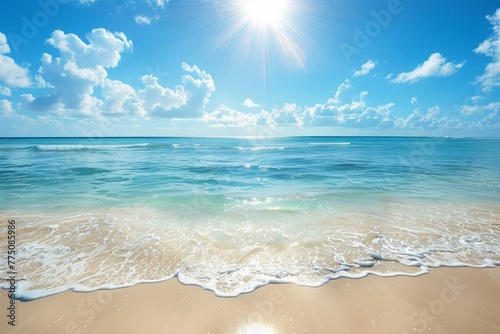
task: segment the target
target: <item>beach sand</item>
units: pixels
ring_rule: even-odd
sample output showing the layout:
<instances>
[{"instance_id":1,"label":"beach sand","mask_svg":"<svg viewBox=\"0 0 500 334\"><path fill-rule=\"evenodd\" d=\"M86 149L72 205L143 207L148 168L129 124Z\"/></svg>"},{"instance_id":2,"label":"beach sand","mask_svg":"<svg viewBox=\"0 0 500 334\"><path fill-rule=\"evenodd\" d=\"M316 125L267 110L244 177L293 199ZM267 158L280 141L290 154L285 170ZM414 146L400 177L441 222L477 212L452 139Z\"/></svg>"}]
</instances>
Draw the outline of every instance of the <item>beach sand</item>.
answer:
<instances>
[{"instance_id":1,"label":"beach sand","mask_svg":"<svg viewBox=\"0 0 500 334\"><path fill-rule=\"evenodd\" d=\"M340 279L332 281L318 288L302 287L290 284L273 284L262 287L251 293L234 298L221 298L196 286L185 286L174 280L158 283L142 284L127 288L86 293L67 292L28 302L16 302L16 327L7 325L7 292L2 289L0 297L1 316L0 333L222 333L397 333L500 333L500 267L489 269L461 268L439 268L419 277L398 277L386 278L371 276L361 279Z\"/></svg>"}]
</instances>

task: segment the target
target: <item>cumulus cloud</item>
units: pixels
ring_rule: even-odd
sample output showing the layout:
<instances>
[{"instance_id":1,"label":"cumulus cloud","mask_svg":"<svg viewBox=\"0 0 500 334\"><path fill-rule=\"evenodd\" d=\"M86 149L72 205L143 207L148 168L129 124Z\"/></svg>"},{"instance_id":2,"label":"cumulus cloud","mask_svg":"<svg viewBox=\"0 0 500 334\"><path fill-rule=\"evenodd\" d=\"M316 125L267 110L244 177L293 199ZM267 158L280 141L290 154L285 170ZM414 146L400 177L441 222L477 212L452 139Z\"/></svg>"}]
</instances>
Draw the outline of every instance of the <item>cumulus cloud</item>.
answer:
<instances>
[{"instance_id":1,"label":"cumulus cloud","mask_svg":"<svg viewBox=\"0 0 500 334\"><path fill-rule=\"evenodd\" d=\"M423 63L417 66L413 71L409 72L404 72L397 75L395 79L392 80L392 82L399 83L414 83L424 78L433 77L446 76L450 76L455 73L465 65L465 61L461 63L457 64L451 62L447 62L445 58L439 53L434 53Z\"/></svg>"},{"instance_id":2,"label":"cumulus cloud","mask_svg":"<svg viewBox=\"0 0 500 334\"><path fill-rule=\"evenodd\" d=\"M142 106L145 114L155 117L164 118L201 118L206 104L208 102L211 95L215 90L215 84L210 74L199 69L196 65L192 66L182 62L182 69L187 72L192 73L183 75L181 79L181 84L173 88L164 87L158 82L158 78L151 75L146 75L141 78L144 88L136 92Z\"/></svg>"},{"instance_id":3,"label":"cumulus cloud","mask_svg":"<svg viewBox=\"0 0 500 334\"><path fill-rule=\"evenodd\" d=\"M450 111L443 113L439 105L429 108L423 112L418 108L406 116L396 117L393 112L395 104L390 102L379 105L371 105L367 100L368 92L364 91L357 93L348 79L340 85L332 98L328 99L326 103L319 103L312 106L300 106L294 103L286 103L281 107L276 107L269 111L263 109L258 112L243 112L224 105L220 106L212 112L205 112L203 121L214 127L321 127L329 126L363 129L385 129L423 131L432 131L438 135L443 135L448 130L469 128L474 129L482 128L486 129L492 127L491 123L496 121L500 112L500 103L495 103L485 106L477 106L472 109L463 108L463 112L472 112L479 113L489 111L488 115L482 119L474 121L464 121L460 116Z\"/></svg>"},{"instance_id":4,"label":"cumulus cloud","mask_svg":"<svg viewBox=\"0 0 500 334\"><path fill-rule=\"evenodd\" d=\"M354 76L361 76L369 74L376 66L376 64L374 61L370 60L369 60L364 64L362 65L360 70L355 71Z\"/></svg>"},{"instance_id":5,"label":"cumulus cloud","mask_svg":"<svg viewBox=\"0 0 500 334\"><path fill-rule=\"evenodd\" d=\"M7 38L4 33L0 33L0 81L9 86L14 87L28 87L32 84L28 74L28 69L20 66L16 64L12 58L5 55L10 53L10 48L8 44ZM4 91L8 91L5 88Z\"/></svg>"},{"instance_id":6,"label":"cumulus cloud","mask_svg":"<svg viewBox=\"0 0 500 334\"><path fill-rule=\"evenodd\" d=\"M298 106L294 103L285 103L282 108L273 108L273 109L267 118L267 123L272 126L302 126L303 122L301 118L302 116L302 108Z\"/></svg>"},{"instance_id":7,"label":"cumulus cloud","mask_svg":"<svg viewBox=\"0 0 500 334\"><path fill-rule=\"evenodd\" d=\"M461 111L464 114L481 114L485 112L486 111L498 112L500 109L500 102L494 102L496 103L492 103L485 105L466 106L462 106Z\"/></svg>"},{"instance_id":8,"label":"cumulus cloud","mask_svg":"<svg viewBox=\"0 0 500 334\"><path fill-rule=\"evenodd\" d=\"M180 85L177 86L173 89L163 87L158 83L158 79L152 75L145 75L141 77L141 81L144 85L144 89L137 92L138 96L143 101L143 105L146 110L157 113L157 114L164 113L164 114L170 110L179 108L180 106L185 105L187 101L187 97L184 91L184 87Z\"/></svg>"},{"instance_id":9,"label":"cumulus cloud","mask_svg":"<svg viewBox=\"0 0 500 334\"><path fill-rule=\"evenodd\" d=\"M46 42L59 51L60 56L54 58L51 54L44 53L41 60L42 65L37 72L52 89L51 95L38 97L25 106L29 109L47 111L55 111L61 113L70 112L87 116L97 116L104 103L93 96L94 88L100 85L104 85L108 74L106 69L118 66L122 52L132 49L132 42L122 33L113 33L101 28L90 31L86 36L88 44L81 40L76 34L66 34L60 30L56 30Z\"/></svg>"},{"instance_id":10,"label":"cumulus cloud","mask_svg":"<svg viewBox=\"0 0 500 334\"><path fill-rule=\"evenodd\" d=\"M389 103L378 106L369 106L365 101L368 92L355 93L350 81L346 80L338 87L334 97L328 99L327 103L320 103L313 106L300 106L295 103L285 103L280 107L276 107L269 111L262 109L257 113L236 110L224 105L209 113L205 113L203 120L215 126L222 127L253 127L257 126L276 127L334 126L377 128L390 128L395 126L397 120L393 115L391 109L395 104Z\"/></svg>"},{"instance_id":11,"label":"cumulus cloud","mask_svg":"<svg viewBox=\"0 0 500 334\"><path fill-rule=\"evenodd\" d=\"M59 30L55 30L47 42L59 51L59 56L55 57L45 52L42 56L37 81L52 89L49 95L35 97L29 94L23 95L21 103L27 110L37 110L75 116L94 117L110 116L115 117L127 115L132 116L168 118L198 118L202 117L205 106L215 89L215 85L211 75L197 67L182 63L182 69L187 73L182 76L181 83L173 88L163 87L154 75L145 75L141 77L142 87L137 90L127 83L108 78L107 69L117 67L124 52L132 49L133 43L122 33L112 32L99 28L86 35L87 43L74 34L67 34ZM96 88L100 88L100 93L96 93Z\"/></svg>"},{"instance_id":12,"label":"cumulus cloud","mask_svg":"<svg viewBox=\"0 0 500 334\"><path fill-rule=\"evenodd\" d=\"M381 104L370 104L368 92L355 90L350 80L346 79L324 102L309 106L302 106L290 101L268 110L260 109L261 105L248 98L243 101L241 111L222 104L214 110L206 111L207 103L216 89L214 81L210 74L194 65L182 63L183 74L177 85L163 82L153 75L142 75L136 86L108 77L108 70L118 66L124 53L133 49L133 43L123 33L113 32L101 28L90 31L85 42L76 35L55 30L47 42L58 54L43 53L38 73L29 82L29 87L45 87L50 90L48 95L41 96L22 94L16 107L55 113L62 115L93 117L99 119L106 117L158 118L175 119L198 119L208 125L218 127L280 127L337 126L367 129L433 129L437 127L460 126L448 114L443 115L438 105L423 112L416 108L409 116L394 117L395 104L389 101ZM413 82L431 74L436 75L450 75L464 64L452 64L439 54L435 54L412 72L406 73L406 82ZM475 115L476 123L466 123L471 126L486 127L486 123L497 121L500 114L500 103L491 103L487 105L476 105L481 99L472 98L473 106L462 106L461 114ZM11 101L0 99L0 114L11 115L14 111ZM371 59L360 68L359 75L368 74L376 65ZM0 57L10 51L5 36L0 36ZM10 84L1 82L0 95L11 96ZM417 104L417 97L412 97L411 104ZM24 76L30 80L27 70Z\"/></svg>"},{"instance_id":13,"label":"cumulus cloud","mask_svg":"<svg viewBox=\"0 0 500 334\"><path fill-rule=\"evenodd\" d=\"M256 114L247 112L242 112L224 105L222 105L213 111L204 115L203 121L211 123L218 127L246 127L263 126L270 127L293 126L297 126L299 127L303 125L302 114L303 113L302 108L294 103L286 103L281 107L273 108L270 112L266 110L260 110L260 112Z\"/></svg>"},{"instance_id":14,"label":"cumulus cloud","mask_svg":"<svg viewBox=\"0 0 500 334\"><path fill-rule=\"evenodd\" d=\"M112 80L106 79L102 87L102 93L104 100L101 109L103 115L117 116L122 115L136 115L143 116L146 114L142 102L137 95L133 87L118 80Z\"/></svg>"},{"instance_id":15,"label":"cumulus cloud","mask_svg":"<svg viewBox=\"0 0 500 334\"><path fill-rule=\"evenodd\" d=\"M392 114L391 109L395 103L388 103L377 106L370 106L365 100L368 94L366 91L355 93L354 88L348 79L338 87L334 98L329 99L326 104L317 104L311 107L306 107L302 116L302 119L305 125L316 126L340 126L351 127L380 128L389 128L395 126L395 118Z\"/></svg>"},{"instance_id":16,"label":"cumulus cloud","mask_svg":"<svg viewBox=\"0 0 500 334\"><path fill-rule=\"evenodd\" d=\"M338 88L336 92L334 97L329 99L327 103L328 104L338 104L349 99L350 99L350 95L353 89L353 87L349 79L346 79Z\"/></svg>"},{"instance_id":17,"label":"cumulus cloud","mask_svg":"<svg viewBox=\"0 0 500 334\"><path fill-rule=\"evenodd\" d=\"M259 122L265 118L262 114L254 114L242 112L231 108L225 105L221 105L213 111L209 113L205 113L203 117L203 121L211 124L215 127L253 127L259 124Z\"/></svg>"},{"instance_id":18,"label":"cumulus cloud","mask_svg":"<svg viewBox=\"0 0 500 334\"><path fill-rule=\"evenodd\" d=\"M182 83L184 87L184 91L186 92L187 103L181 107L179 111L186 117L200 117L213 92L215 91L215 84L210 74L205 71L201 70L195 65L191 66L185 63L182 63L182 70L193 73L196 78L191 75L182 75Z\"/></svg>"},{"instance_id":19,"label":"cumulus cloud","mask_svg":"<svg viewBox=\"0 0 500 334\"><path fill-rule=\"evenodd\" d=\"M256 103L251 99L248 98L243 101L242 105L248 108L257 108L261 107L261 105Z\"/></svg>"},{"instance_id":20,"label":"cumulus cloud","mask_svg":"<svg viewBox=\"0 0 500 334\"><path fill-rule=\"evenodd\" d=\"M395 126L395 118L392 113L391 109L396 104L392 103L388 103L383 105L375 107L370 107L366 108L363 112L359 114L356 120L357 125L370 128L390 128Z\"/></svg>"},{"instance_id":21,"label":"cumulus cloud","mask_svg":"<svg viewBox=\"0 0 500 334\"><path fill-rule=\"evenodd\" d=\"M403 119L401 124L403 128L407 128L430 129L435 128L447 120L445 117L441 117L441 111L438 105L428 109L426 113L421 113L420 109L416 109L405 119Z\"/></svg>"},{"instance_id":22,"label":"cumulus cloud","mask_svg":"<svg viewBox=\"0 0 500 334\"><path fill-rule=\"evenodd\" d=\"M481 84L483 92L489 92L494 88L500 86L500 8L498 8L493 16L487 16L487 18L493 27L493 35L481 43L474 51L474 52L488 56L494 59L490 62L486 67L483 75L476 78L476 83Z\"/></svg>"},{"instance_id":23,"label":"cumulus cloud","mask_svg":"<svg viewBox=\"0 0 500 334\"><path fill-rule=\"evenodd\" d=\"M5 34L1 33L0 34L0 54L5 54L10 53L10 48L7 42L7 38Z\"/></svg>"},{"instance_id":24,"label":"cumulus cloud","mask_svg":"<svg viewBox=\"0 0 500 334\"><path fill-rule=\"evenodd\" d=\"M1 99L3 100L0 100L0 114L4 115L8 115L13 113L14 110L13 109L11 102L5 99Z\"/></svg>"},{"instance_id":25,"label":"cumulus cloud","mask_svg":"<svg viewBox=\"0 0 500 334\"><path fill-rule=\"evenodd\" d=\"M11 96L11 89L7 87L1 86L0 84L0 95L9 96Z\"/></svg>"},{"instance_id":26,"label":"cumulus cloud","mask_svg":"<svg viewBox=\"0 0 500 334\"><path fill-rule=\"evenodd\" d=\"M472 123L471 126L473 128L479 128L489 130L489 129L493 129L497 131L496 133L498 134L498 130L500 130L500 109L497 108L489 113L482 119L478 121Z\"/></svg>"},{"instance_id":27,"label":"cumulus cloud","mask_svg":"<svg viewBox=\"0 0 500 334\"><path fill-rule=\"evenodd\" d=\"M126 50L131 50L133 46L132 41L128 40L124 33L118 32L111 32L101 28L93 29L93 30L85 36L89 43L87 44L76 35L71 33L67 34L60 30L55 30L47 41L48 44L58 49L61 55L61 59L66 62L70 62L82 68L94 68L100 66L106 68L112 68L117 66L121 58L121 53Z\"/></svg>"}]
</instances>

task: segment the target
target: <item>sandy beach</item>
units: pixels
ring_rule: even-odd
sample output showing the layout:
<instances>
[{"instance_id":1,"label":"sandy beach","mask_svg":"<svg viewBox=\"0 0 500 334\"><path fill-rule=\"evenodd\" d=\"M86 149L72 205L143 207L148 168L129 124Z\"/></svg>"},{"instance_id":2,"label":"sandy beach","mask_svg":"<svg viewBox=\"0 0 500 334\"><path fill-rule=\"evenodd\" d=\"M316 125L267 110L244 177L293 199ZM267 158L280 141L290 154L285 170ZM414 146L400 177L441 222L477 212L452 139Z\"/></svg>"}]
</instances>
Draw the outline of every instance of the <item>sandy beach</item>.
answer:
<instances>
[{"instance_id":1,"label":"sandy beach","mask_svg":"<svg viewBox=\"0 0 500 334\"><path fill-rule=\"evenodd\" d=\"M196 286L185 286L174 280L158 283L137 285L129 288L82 293L67 292L28 302L16 302L16 327L7 325L6 308L8 303L7 292L2 290L0 304L4 314L0 327L0 333L395 333L399 334L420 333L500 333L500 267L491 269L459 268L440 268L420 277L400 277L386 278L371 276L361 279L340 279L332 281L318 288L301 287L290 284L271 284L258 289L252 293L233 298L221 298Z\"/></svg>"}]
</instances>

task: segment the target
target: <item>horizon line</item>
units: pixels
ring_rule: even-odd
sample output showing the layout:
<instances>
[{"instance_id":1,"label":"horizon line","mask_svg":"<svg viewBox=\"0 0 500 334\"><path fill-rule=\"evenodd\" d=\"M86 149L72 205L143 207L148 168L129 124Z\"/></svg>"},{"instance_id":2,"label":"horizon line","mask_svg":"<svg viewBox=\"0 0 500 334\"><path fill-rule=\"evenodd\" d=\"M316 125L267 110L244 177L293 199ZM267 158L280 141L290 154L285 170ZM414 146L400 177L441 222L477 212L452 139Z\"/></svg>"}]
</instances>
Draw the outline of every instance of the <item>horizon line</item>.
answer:
<instances>
[{"instance_id":1,"label":"horizon line","mask_svg":"<svg viewBox=\"0 0 500 334\"><path fill-rule=\"evenodd\" d=\"M473 139L477 138L494 139L500 139L498 136L453 136L416 136L394 135L296 135L294 136L97 136L93 137L89 136L18 136L20 137L12 136L0 136L0 139L119 139L142 138L213 138L256 139L288 138L305 138L309 137L328 138L432 138L455 139Z\"/></svg>"}]
</instances>

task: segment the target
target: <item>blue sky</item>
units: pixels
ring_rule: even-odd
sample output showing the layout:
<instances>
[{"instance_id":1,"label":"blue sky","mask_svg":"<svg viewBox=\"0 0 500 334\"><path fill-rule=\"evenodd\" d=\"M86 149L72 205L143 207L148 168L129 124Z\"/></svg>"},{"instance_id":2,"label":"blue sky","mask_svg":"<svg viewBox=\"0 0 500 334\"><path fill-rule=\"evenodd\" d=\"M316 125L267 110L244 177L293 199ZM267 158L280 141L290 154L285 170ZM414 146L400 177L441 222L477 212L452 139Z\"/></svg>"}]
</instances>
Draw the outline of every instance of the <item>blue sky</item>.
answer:
<instances>
[{"instance_id":1,"label":"blue sky","mask_svg":"<svg viewBox=\"0 0 500 334\"><path fill-rule=\"evenodd\" d=\"M424 0L331 0L327 1L281 0L144 0L128 1L100 0L27 0L0 3L0 136L235 136L330 135L500 136L500 4L494 0L449 2Z\"/></svg>"}]
</instances>

